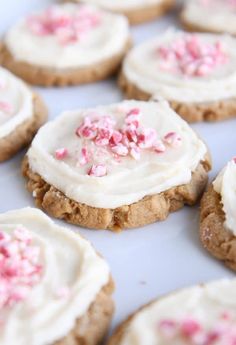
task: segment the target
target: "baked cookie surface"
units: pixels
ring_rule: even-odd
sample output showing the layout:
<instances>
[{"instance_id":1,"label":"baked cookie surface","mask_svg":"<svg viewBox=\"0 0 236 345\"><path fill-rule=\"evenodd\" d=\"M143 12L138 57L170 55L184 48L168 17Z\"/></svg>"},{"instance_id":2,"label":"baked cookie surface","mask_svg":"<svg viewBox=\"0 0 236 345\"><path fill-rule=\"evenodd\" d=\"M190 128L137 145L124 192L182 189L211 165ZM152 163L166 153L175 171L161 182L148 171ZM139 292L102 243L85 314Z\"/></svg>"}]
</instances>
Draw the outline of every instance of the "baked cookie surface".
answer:
<instances>
[{"instance_id":1,"label":"baked cookie surface","mask_svg":"<svg viewBox=\"0 0 236 345\"><path fill-rule=\"evenodd\" d=\"M84 2L89 4L93 4L110 11L123 14L126 16L131 24L137 24L149 21L154 19L162 15L172 8L176 0L112 0L114 1L106 0L85 0Z\"/></svg>"},{"instance_id":2,"label":"baked cookie surface","mask_svg":"<svg viewBox=\"0 0 236 345\"><path fill-rule=\"evenodd\" d=\"M207 120L208 121L226 120L225 119L236 116L236 96L235 92L236 78L235 68L236 58L235 39L226 35L202 34L190 34L180 31L168 30L165 34L135 47L129 52L124 61L122 71L120 77L119 84L125 95L129 98L148 100L151 96L159 98L163 97L169 101L174 110L186 120L190 122Z\"/></svg>"},{"instance_id":3,"label":"baked cookie surface","mask_svg":"<svg viewBox=\"0 0 236 345\"><path fill-rule=\"evenodd\" d=\"M42 124L46 121L47 115L47 110L41 98L36 94L23 82L8 71L0 67L0 162L10 158L22 148L31 142L34 135Z\"/></svg>"},{"instance_id":4,"label":"baked cookie surface","mask_svg":"<svg viewBox=\"0 0 236 345\"><path fill-rule=\"evenodd\" d=\"M236 286L236 280L224 280L214 282L201 286L197 286L180 290L163 297L140 309L124 322L120 326L108 342L108 345L149 345L156 344L165 345L169 344L182 345L196 344L201 345L220 345L233 344L236 339L236 294L235 290Z\"/></svg>"},{"instance_id":5,"label":"baked cookie surface","mask_svg":"<svg viewBox=\"0 0 236 345\"><path fill-rule=\"evenodd\" d=\"M195 204L204 189L207 178L207 173L211 165L206 146L180 117L172 111L167 102L149 102L125 101L121 103L98 107L94 109L80 110L63 114L54 121L44 126L35 139L23 162L23 173L27 180L27 187L33 194L37 205L41 207L54 216L79 225L91 228L108 229L118 229L142 226L159 220L163 220L172 212L182 207L185 203L190 205Z\"/></svg>"},{"instance_id":6,"label":"baked cookie surface","mask_svg":"<svg viewBox=\"0 0 236 345\"><path fill-rule=\"evenodd\" d=\"M124 16L110 13L89 5L68 3L53 6L40 12L36 12L20 21L7 32L4 38L0 56L0 60L5 67L32 84L47 86L56 85L61 86L65 85L86 83L104 79L114 73L118 68L126 52L130 46L130 39L129 28L127 20Z\"/></svg>"},{"instance_id":7,"label":"baked cookie surface","mask_svg":"<svg viewBox=\"0 0 236 345\"><path fill-rule=\"evenodd\" d=\"M185 28L194 31L206 31L220 33L228 33L236 36L236 26L235 22L236 18L236 5L235 1L229 0L189 0L185 2L184 8L181 14L181 20Z\"/></svg>"},{"instance_id":8,"label":"baked cookie surface","mask_svg":"<svg viewBox=\"0 0 236 345\"><path fill-rule=\"evenodd\" d=\"M1 275L0 284L1 289L0 310L1 329L0 334L0 341L2 345L15 344L46 345L50 344L57 345L67 344L90 345L99 344L108 328L113 311L113 303L111 297L113 285L107 264L95 251L90 243L79 235L69 231L57 225L39 210L28 208L0 214L0 251L1 255L0 268Z\"/></svg>"},{"instance_id":9,"label":"baked cookie surface","mask_svg":"<svg viewBox=\"0 0 236 345\"><path fill-rule=\"evenodd\" d=\"M201 202L200 234L201 240L204 246L212 255L225 262L231 269L236 270L236 218L235 205L236 195L235 191L236 171L236 160L234 159L228 163L226 167L224 168L210 186L208 190L204 195Z\"/></svg>"}]
</instances>

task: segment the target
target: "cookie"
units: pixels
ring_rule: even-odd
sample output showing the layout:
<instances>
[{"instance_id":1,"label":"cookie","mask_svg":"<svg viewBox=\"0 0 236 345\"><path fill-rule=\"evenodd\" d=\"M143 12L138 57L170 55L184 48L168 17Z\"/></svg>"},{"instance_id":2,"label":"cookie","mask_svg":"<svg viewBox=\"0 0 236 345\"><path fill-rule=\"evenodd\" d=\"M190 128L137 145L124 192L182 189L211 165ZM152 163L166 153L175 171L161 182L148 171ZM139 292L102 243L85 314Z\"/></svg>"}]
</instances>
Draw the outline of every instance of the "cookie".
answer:
<instances>
[{"instance_id":1,"label":"cookie","mask_svg":"<svg viewBox=\"0 0 236 345\"><path fill-rule=\"evenodd\" d=\"M219 345L234 344L236 340L236 307L235 303L236 297L236 279L230 280L225 279L209 283L204 285L200 285L189 288L183 289L160 298L145 306L132 315L118 327L106 345L141 345L164 344L178 344Z\"/></svg>"},{"instance_id":2,"label":"cookie","mask_svg":"<svg viewBox=\"0 0 236 345\"><path fill-rule=\"evenodd\" d=\"M183 25L187 30L194 31L198 31L220 33L227 33L232 35L236 35L236 27L235 23L236 17L236 5L235 1L229 0L187 0L181 13L181 21Z\"/></svg>"},{"instance_id":3,"label":"cookie","mask_svg":"<svg viewBox=\"0 0 236 345\"><path fill-rule=\"evenodd\" d=\"M200 231L200 237L203 245L212 255L221 260L230 268L236 271L236 218L235 205L236 195L235 191L236 169L236 160L231 160L209 187L207 191L204 195L201 202Z\"/></svg>"},{"instance_id":4,"label":"cookie","mask_svg":"<svg viewBox=\"0 0 236 345\"><path fill-rule=\"evenodd\" d=\"M77 225L90 228L116 230L143 226L153 222L166 219L169 213L178 210L185 204L191 205L195 204L205 188L208 172L211 166L207 148L188 125L173 111L165 101L155 102L125 101L121 103L84 110L80 110L64 113L54 121L44 126L37 135L23 162L22 171L27 180L27 187L34 197L37 206L42 208L51 215Z\"/></svg>"},{"instance_id":5,"label":"cookie","mask_svg":"<svg viewBox=\"0 0 236 345\"><path fill-rule=\"evenodd\" d=\"M106 332L112 316L114 307L111 295L113 291L113 284L108 266L87 240L69 230L57 225L53 221L40 211L32 208L25 208L0 215L0 251L1 255L0 270L1 280L0 318L1 322L0 343L4 345L18 343L23 344L46 345L66 345L70 344L85 345L96 345L100 343Z\"/></svg>"},{"instance_id":6,"label":"cookie","mask_svg":"<svg viewBox=\"0 0 236 345\"><path fill-rule=\"evenodd\" d=\"M26 145L30 143L33 137L39 128L47 119L47 111L46 107L38 94L34 93L26 84L3 68L0 68L0 162L4 161L10 158Z\"/></svg>"},{"instance_id":7,"label":"cookie","mask_svg":"<svg viewBox=\"0 0 236 345\"><path fill-rule=\"evenodd\" d=\"M126 16L131 24L138 24L153 20L163 15L169 10L174 7L175 0L133 0L121 0L117 1L103 0L83 0L84 3L93 4L99 6L104 9L113 12L122 14ZM79 0L74 0L75 2L79 2Z\"/></svg>"},{"instance_id":8,"label":"cookie","mask_svg":"<svg viewBox=\"0 0 236 345\"><path fill-rule=\"evenodd\" d=\"M30 83L35 85L50 86L55 85L59 86L79 84L93 82L106 78L116 72L123 58L131 44L128 22L124 16L110 13L96 8L92 6L73 4L66 4L56 5L45 10L31 15L20 21L7 32L3 40L3 46L1 50L0 56L3 66L7 68Z\"/></svg>"},{"instance_id":9,"label":"cookie","mask_svg":"<svg viewBox=\"0 0 236 345\"><path fill-rule=\"evenodd\" d=\"M188 122L203 121L215 121L224 120L236 116L236 76L235 69L236 61L235 38L225 35L203 34L190 34L180 31L172 30L168 30L165 34L133 48L128 54L124 61L119 81L119 85L126 97L133 99L147 100L151 97L159 99L164 98L168 100L174 110Z\"/></svg>"}]
</instances>

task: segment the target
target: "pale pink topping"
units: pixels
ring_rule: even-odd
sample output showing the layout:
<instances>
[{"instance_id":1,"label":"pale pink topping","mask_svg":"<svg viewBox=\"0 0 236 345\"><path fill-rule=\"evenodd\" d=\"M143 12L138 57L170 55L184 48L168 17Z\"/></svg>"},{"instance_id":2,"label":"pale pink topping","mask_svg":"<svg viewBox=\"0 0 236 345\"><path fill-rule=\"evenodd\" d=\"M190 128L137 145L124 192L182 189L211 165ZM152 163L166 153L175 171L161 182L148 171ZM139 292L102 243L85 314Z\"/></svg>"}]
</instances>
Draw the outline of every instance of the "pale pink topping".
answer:
<instances>
[{"instance_id":1,"label":"pale pink topping","mask_svg":"<svg viewBox=\"0 0 236 345\"><path fill-rule=\"evenodd\" d=\"M107 174L107 170L106 166L101 164L102 165L91 165L93 166L89 169L88 174L89 176L98 177L102 177L106 175Z\"/></svg>"},{"instance_id":2,"label":"pale pink topping","mask_svg":"<svg viewBox=\"0 0 236 345\"><path fill-rule=\"evenodd\" d=\"M124 120L118 124L110 115L102 115L94 112L85 116L80 126L76 129L75 133L81 140L81 149L77 161L76 166L85 166L89 164L87 172L88 176L101 177L107 175L109 169L107 168L106 163L109 160L116 165L122 162L122 158L127 157L136 160L140 160L142 152L147 151L159 154L165 152L168 147L176 148L181 145L182 141L179 135L174 132L167 133L164 138L158 138L158 134L154 128L149 128L141 125L141 110L136 108L121 111L126 113ZM66 158L68 153L64 154L64 149L59 149L56 156L59 160Z\"/></svg>"},{"instance_id":3,"label":"pale pink topping","mask_svg":"<svg viewBox=\"0 0 236 345\"><path fill-rule=\"evenodd\" d=\"M40 263L40 248L34 244L30 234L25 228L16 228L14 232L10 235L0 230L0 309L13 306L17 303L25 300L28 296L33 286L37 284L40 280L42 271L42 266Z\"/></svg>"},{"instance_id":4,"label":"pale pink topping","mask_svg":"<svg viewBox=\"0 0 236 345\"><path fill-rule=\"evenodd\" d=\"M68 156L68 150L65 148L60 148L55 151L55 156L58 160L62 160Z\"/></svg>"},{"instance_id":5,"label":"pale pink topping","mask_svg":"<svg viewBox=\"0 0 236 345\"><path fill-rule=\"evenodd\" d=\"M171 319L165 319L159 322L158 327L161 334L164 338L174 342L181 339L185 344L192 345L236 345L236 324L235 320L231 316L231 314L226 311L219 318L214 324L213 328L208 328L197 320L191 317L183 319L178 321Z\"/></svg>"},{"instance_id":6,"label":"pale pink topping","mask_svg":"<svg viewBox=\"0 0 236 345\"><path fill-rule=\"evenodd\" d=\"M161 67L162 69L174 74L180 74L191 77L201 77L209 75L216 69L222 65L226 64L228 62L229 58L225 51L224 51L222 43L218 41L214 43L204 42L198 35L194 34L184 34L173 42L168 45L163 45L159 46L157 51L158 55L161 59Z\"/></svg>"},{"instance_id":7,"label":"pale pink topping","mask_svg":"<svg viewBox=\"0 0 236 345\"><path fill-rule=\"evenodd\" d=\"M0 111L1 111L7 114L11 114L13 111L13 107L10 103L2 101L0 101Z\"/></svg>"},{"instance_id":8,"label":"pale pink topping","mask_svg":"<svg viewBox=\"0 0 236 345\"><path fill-rule=\"evenodd\" d=\"M236 163L236 157L233 158L234 163Z\"/></svg>"},{"instance_id":9,"label":"pale pink topping","mask_svg":"<svg viewBox=\"0 0 236 345\"><path fill-rule=\"evenodd\" d=\"M61 44L72 44L80 40L90 31L95 28L100 24L101 20L101 16L100 12L92 10L84 5L85 6L80 6L75 10L73 14L69 14L64 12L63 7L57 6L53 6L41 13L30 16L27 20L28 27L33 34L40 36L45 36L52 35L56 36Z\"/></svg>"}]
</instances>

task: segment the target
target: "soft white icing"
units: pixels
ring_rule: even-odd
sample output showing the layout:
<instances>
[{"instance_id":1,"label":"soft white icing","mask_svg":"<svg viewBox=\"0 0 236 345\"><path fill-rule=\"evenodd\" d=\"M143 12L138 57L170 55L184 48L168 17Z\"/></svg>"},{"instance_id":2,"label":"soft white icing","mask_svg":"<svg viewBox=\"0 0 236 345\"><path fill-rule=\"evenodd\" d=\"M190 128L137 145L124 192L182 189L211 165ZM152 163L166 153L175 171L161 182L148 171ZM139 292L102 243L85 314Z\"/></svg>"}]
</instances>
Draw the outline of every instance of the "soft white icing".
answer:
<instances>
[{"instance_id":1,"label":"soft white icing","mask_svg":"<svg viewBox=\"0 0 236 345\"><path fill-rule=\"evenodd\" d=\"M26 19L22 20L8 31L5 37L5 43L15 59L26 62L33 65L56 68L67 68L84 67L101 62L123 51L129 39L129 28L127 20L124 16L105 12L90 6L90 10L101 15L101 23L95 28L90 30L86 33L86 37L71 44L62 45L54 35L36 35L29 30ZM72 4L67 4L60 5L60 9L66 14L72 15L82 5Z\"/></svg>"},{"instance_id":2,"label":"soft white icing","mask_svg":"<svg viewBox=\"0 0 236 345\"><path fill-rule=\"evenodd\" d=\"M222 170L213 183L214 190L221 195L221 201L223 205L223 209L225 213L225 227L234 233L236 237L236 164L234 161L230 161L224 169Z\"/></svg>"},{"instance_id":3,"label":"soft white icing","mask_svg":"<svg viewBox=\"0 0 236 345\"><path fill-rule=\"evenodd\" d=\"M202 286L198 286L181 290L177 292L173 293L166 297L160 299L138 312L129 325L125 330L125 334L119 344L122 345L169 345L173 344L178 345L190 344L183 339L172 339L167 337L163 337L158 328L158 324L164 319L169 319L178 321L186 317L195 318L207 329L214 327L220 315L226 311L230 313L236 327L236 280L223 280L211 283ZM200 339L199 344L203 344ZM213 344L218 345L217 341Z\"/></svg>"},{"instance_id":4,"label":"soft white icing","mask_svg":"<svg viewBox=\"0 0 236 345\"><path fill-rule=\"evenodd\" d=\"M161 96L168 100L183 102L202 102L215 101L230 98L236 96L236 74L235 70L236 60L236 39L225 35L199 34L201 40L214 43L218 41L222 41L226 52L230 54L229 62L215 69L213 73L205 77L185 77L180 74L174 74L164 70L160 64L161 62L157 53L157 49L160 45L172 42L183 35L182 31L169 30L164 34L135 47L130 51L124 61L123 68L123 72L126 78L140 89L152 95Z\"/></svg>"},{"instance_id":5,"label":"soft white icing","mask_svg":"<svg viewBox=\"0 0 236 345\"><path fill-rule=\"evenodd\" d=\"M65 336L73 329L76 319L84 315L100 290L109 281L109 270L107 265L103 259L96 253L91 244L80 236L65 228L58 226L39 210L28 208L0 214L0 226L1 230L11 233L14 229L16 225L23 226L32 234L34 242L40 247L43 267L43 275L40 282L34 286L28 298L23 302L19 303L14 306L4 315L4 311L0 311L0 315L4 322L0 329L0 341L1 345L17 344L20 345L39 345L52 344ZM59 298L57 294L58 290L64 287L69 287L69 295L63 298Z\"/></svg>"},{"instance_id":6,"label":"soft white icing","mask_svg":"<svg viewBox=\"0 0 236 345\"><path fill-rule=\"evenodd\" d=\"M3 138L9 135L18 126L24 122L24 121L33 116L33 95L29 88L19 79L12 74L8 71L0 67L0 102L7 103L12 108L10 112L3 111L0 106L0 138Z\"/></svg>"},{"instance_id":7,"label":"soft white icing","mask_svg":"<svg viewBox=\"0 0 236 345\"><path fill-rule=\"evenodd\" d=\"M196 25L197 27L201 27L205 30L213 31L218 32L226 32L235 35L236 33L236 7L233 8L233 5L228 5L226 0L208 1L208 5L203 6L203 0L187 0L182 15L184 20L193 25Z\"/></svg>"},{"instance_id":8,"label":"soft white icing","mask_svg":"<svg viewBox=\"0 0 236 345\"><path fill-rule=\"evenodd\" d=\"M141 8L145 8L151 5L162 4L166 0L111 0L83 0L83 2L100 6L105 9L112 10L112 11L133 10Z\"/></svg>"},{"instance_id":9,"label":"soft white icing","mask_svg":"<svg viewBox=\"0 0 236 345\"><path fill-rule=\"evenodd\" d=\"M158 103L151 102L125 101L121 103L108 106L103 106L85 111L81 110L71 112L67 112L60 116L54 121L47 124L40 130L27 154L29 161L30 168L42 176L44 180L58 189L71 199L90 206L101 208L114 208L131 204L140 200L147 195L154 195L175 186L190 183L191 175L205 155L207 151L206 147L186 122L170 109L169 105L164 101ZM75 135L76 128L81 124L82 120L87 113L108 114L122 124L126 113L120 109L131 109L140 108L142 115L140 121L145 127L154 128L161 139L169 132L176 132L182 137L182 145L177 148L169 148L162 154L146 151L142 153L140 161L129 157L122 158L120 164L115 164L108 160L108 172L107 176L96 178L87 175L88 166L82 167L74 163L73 158L65 161L56 160L54 154L55 150L61 147L65 147L71 152L81 152L81 139Z\"/></svg>"}]
</instances>

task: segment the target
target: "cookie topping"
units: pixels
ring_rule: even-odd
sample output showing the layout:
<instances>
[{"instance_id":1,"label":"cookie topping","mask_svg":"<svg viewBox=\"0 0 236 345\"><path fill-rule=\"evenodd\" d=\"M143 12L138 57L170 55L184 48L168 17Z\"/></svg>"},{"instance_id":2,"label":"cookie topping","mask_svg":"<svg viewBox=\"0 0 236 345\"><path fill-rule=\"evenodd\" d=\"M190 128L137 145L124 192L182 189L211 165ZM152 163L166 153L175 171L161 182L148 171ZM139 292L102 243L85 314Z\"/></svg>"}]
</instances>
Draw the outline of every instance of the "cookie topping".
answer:
<instances>
[{"instance_id":1,"label":"cookie topping","mask_svg":"<svg viewBox=\"0 0 236 345\"><path fill-rule=\"evenodd\" d=\"M167 45L164 44L160 46L157 51L158 56L161 60L161 68L164 70L174 74L181 74L185 76L192 77L201 77L210 75L216 68L227 63L229 58L224 50L222 45L220 41L218 41L213 44L204 42L195 34L183 34L182 36L173 42Z\"/></svg>"},{"instance_id":2,"label":"cookie topping","mask_svg":"<svg viewBox=\"0 0 236 345\"><path fill-rule=\"evenodd\" d=\"M57 37L59 43L64 45L76 43L77 42L84 38L89 31L95 28L100 24L101 20L101 14L97 11L92 11L90 7L85 6L81 6L72 14L68 14L63 11L59 6L54 6L45 10L44 12L30 16L27 20L27 25L31 32L35 35L41 36L45 36L52 35Z\"/></svg>"},{"instance_id":3,"label":"cookie topping","mask_svg":"<svg viewBox=\"0 0 236 345\"><path fill-rule=\"evenodd\" d=\"M42 271L42 266L39 259L40 253L39 247L33 244L32 238L29 232L24 228L17 227L14 231L12 235L10 235L0 230L0 310L6 307L12 307L17 303L25 300L28 296L33 286L37 284L40 280Z\"/></svg>"},{"instance_id":4,"label":"cookie topping","mask_svg":"<svg viewBox=\"0 0 236 345\"><path fill-rule=\"evenodd\" d=\"M173 148L179 147L182 143L181 137L175 132L169 132L163 138L159 138L155 129L142 126L140 120L142 115L140 109L136 108L130 110L124 109L117 109L126 114L123 122L118 124L110 115L102 115L95 113L90 114L84 117L82 124L76 129L75 133L82 141L82 147L78 158L77 165L82 167L90 163L87 172L88 176L101 177L107 175L108 171L104 157L112 160L113 164L119 164L124 157L136 160L140 160L142 152L147 151L159 154L165 152L168 147ZM68 157L68 151L65 149L58 149L55 153L55 157L60 160Z\"/></svg>"},{"instance_id":5,"label":"cookie topping","mask_svg":"<svg viewBox=\"0 0 236 345\"><path fill-rule=\"evenodd\" d=\"M13 113L13 108L11 104L7 102L4 101L0 101L0 112L3 112L5 114L11 115L12 111Z\"/></svg>"},{"instance_id":6,"label":"cookie topping","mask_svg":"<svg viewBox=\"0 0 236 345\"><path fill-rule=\"evenodd\" d=\"M208 329L196 319L190 317L179 321L171 319L167 319L163 320L159 323L158 328L164 338L174 341L174 339L183 339L186 344L193 345L236 345L236 326L235 321L232 317L230 313L227 311L220 315L218 320L212 328Z\"/></svg>"}]
</instances>

